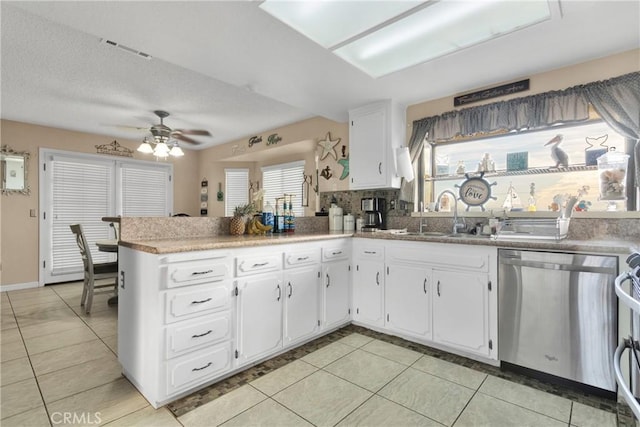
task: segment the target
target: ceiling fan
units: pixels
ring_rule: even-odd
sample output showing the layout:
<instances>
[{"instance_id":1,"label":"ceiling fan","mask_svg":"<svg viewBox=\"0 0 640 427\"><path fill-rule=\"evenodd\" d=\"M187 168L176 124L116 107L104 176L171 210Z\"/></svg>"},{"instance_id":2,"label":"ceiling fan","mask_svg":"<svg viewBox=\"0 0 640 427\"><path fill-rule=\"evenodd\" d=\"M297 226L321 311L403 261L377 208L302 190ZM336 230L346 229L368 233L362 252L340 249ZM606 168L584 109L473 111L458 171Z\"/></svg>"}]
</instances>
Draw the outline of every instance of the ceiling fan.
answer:
<instances>
[{"instance_id":1,"label":"ceiling fan","mask_svg":"<svg viewBox=\"0 0 640 427\"><path fill-rule=\"evenodd\" d=\"M210 132L206 130L171 129L163 123L163 119L171 115L167 112L162 110L155 110L154 112L160 119L160 123L153 125L148 129L152 136L157 140L169 140L171 138L196 145L201 143L185 135L204 136L211 136Z\"/></svg>"}]
</instances>

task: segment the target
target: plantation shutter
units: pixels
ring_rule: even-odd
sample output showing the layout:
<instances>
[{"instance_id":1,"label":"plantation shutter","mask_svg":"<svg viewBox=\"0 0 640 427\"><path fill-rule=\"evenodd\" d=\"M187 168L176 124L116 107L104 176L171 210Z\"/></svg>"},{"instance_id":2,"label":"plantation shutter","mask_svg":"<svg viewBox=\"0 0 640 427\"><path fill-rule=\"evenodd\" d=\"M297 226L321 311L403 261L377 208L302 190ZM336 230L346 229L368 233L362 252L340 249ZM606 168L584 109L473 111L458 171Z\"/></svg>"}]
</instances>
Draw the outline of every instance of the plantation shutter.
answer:
<instances>
[{"instance_id":1,"label":"plantation shutter","mask_svg":"<svg viewBox=\"0 0 640 427\"><path fill-rule=\"evenodd\" d=\"M249 173L249 169L225 169L225 216L233 216L233 213L236 206L248 204L249 200L248 191Z\"/></svg>"},{"instance_id":2,"label":"plantation shutter","mask_svg":"<svg viewBox=\"0 0 640 427\"><path fill-rule=\"evenodd\" d=\"M305 161L299 161L290 163L275 165L262 168L264 197L264 203L269 202L275 209L276 203L276 198L281 198L285 194L294 196L292 198L293 210L296 216L304 216L304 210L302 203L302 187ZM283 205L281 201L277 206L282 209ZM289 197L287 197L287 202L289 201Z\"/></svg>"},{"instance_id":3,"label":"plantation shutter","mask_svg":"<svg viewBox=\"0 0 640 427\"><path fill-rule=\"evenodd\" d=\"M150 166L135 164L129 164L125 163L120 165L121 205L122 216L138 217L143 216L148 216L163 217L171 214L172 204L170 193L170 183L171 175L169 167Z\"/></svg>"},{"instance_id":4,"label":"plantation shutter","mask_svg":"<svg viewBox=\"0 0 640 427\"><path fill-rule=\"evenodd\" d=\"M109 224L101 221L102 217L111 215L114 197L113 178L114 170L112 161L105 161L82 159L60 156L54 156L51 165L51 184L52 204L50 212L52 252L51 263L51 275L59 275L83 270L83 265L79 250L70 228L70 224L81 224L90 248L93 260L97 263L110 261L113 256L107 253L98 251L94 241L113 238Z\"/></svg>"}]
</instances>

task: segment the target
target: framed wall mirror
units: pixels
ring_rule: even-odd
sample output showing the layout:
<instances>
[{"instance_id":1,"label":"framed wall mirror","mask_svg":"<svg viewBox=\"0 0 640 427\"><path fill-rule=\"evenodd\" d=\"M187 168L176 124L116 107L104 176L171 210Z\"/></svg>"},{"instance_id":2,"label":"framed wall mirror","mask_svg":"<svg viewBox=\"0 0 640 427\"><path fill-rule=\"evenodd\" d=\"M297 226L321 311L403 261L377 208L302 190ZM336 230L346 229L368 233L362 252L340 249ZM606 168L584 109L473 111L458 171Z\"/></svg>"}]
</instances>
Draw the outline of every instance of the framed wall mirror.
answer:
<instances>
[{"instance_id":1,"label":"framed wall mirror","mask_svg":"<svg viewBox=\"0 0 640 427\"><path fill-rule=\"evenodd\" d=\"M17 152L5 145L0 148L0 166L1 188L2 194L21 194L30 195L30 190L28 183L28 163L30 155L28 152Z\"/></svg>"}]
</instances>

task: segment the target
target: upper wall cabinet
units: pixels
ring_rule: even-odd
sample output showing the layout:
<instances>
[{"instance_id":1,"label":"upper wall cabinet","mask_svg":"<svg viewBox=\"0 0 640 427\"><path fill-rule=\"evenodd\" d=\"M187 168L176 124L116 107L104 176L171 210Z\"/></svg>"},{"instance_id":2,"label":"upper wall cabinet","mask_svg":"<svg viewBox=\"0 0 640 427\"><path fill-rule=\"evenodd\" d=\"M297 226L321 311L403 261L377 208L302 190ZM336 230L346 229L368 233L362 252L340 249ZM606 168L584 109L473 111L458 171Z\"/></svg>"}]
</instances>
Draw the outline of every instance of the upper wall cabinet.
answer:
<instances>
[{"instance_id":1,"label":"upper wall cabinet","mask_svg":"<svg viewBox=\"0 0 640 427\"><path fill-rule=\"evenodd\" d=\"M396 172L396 149L403 144L405 137L405 111L390 100L385 100L354 109L349 111L350 125L349 129L350 165L350 190L400 188L401 179Z\"/></svg>"}]
</instances>

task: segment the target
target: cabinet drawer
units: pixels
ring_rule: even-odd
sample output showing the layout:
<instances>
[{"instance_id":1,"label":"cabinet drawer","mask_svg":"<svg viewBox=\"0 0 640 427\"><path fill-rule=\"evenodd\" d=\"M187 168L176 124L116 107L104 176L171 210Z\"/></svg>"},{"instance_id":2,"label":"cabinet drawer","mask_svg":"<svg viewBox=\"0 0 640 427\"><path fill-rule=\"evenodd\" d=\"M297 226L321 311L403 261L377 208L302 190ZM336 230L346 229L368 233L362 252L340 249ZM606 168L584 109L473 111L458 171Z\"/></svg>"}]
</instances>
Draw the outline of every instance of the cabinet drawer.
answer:
<instances>
[{"instance_id":1,"label":"cabinet drawer","mask_svg":"<svg viewBox=\"0 0 640 427\"><path fill-rule=\"evenodd\" d=\"M171 288L190 285L212 282L221 281L230 277L230 263L228 259L216 259L210 260L186 263L172 264L165 267L166 271L165 276L167 288Z\"/></svg>"},{"instance_id":2,"label":"cabinet drawer","mask_svg":"<svg viewBox=\"0 0 640 427\"><path fill-rule=\"evenodd\" d=\"M322 261L324 262L338 260L349 259L349 253L348 242L344 241L341 242L323 247L322 250Z\"/></svg>"},{"instance_id":3,"label":"cabinet drawer","mask_svg":"<svg viewBox=\"0 0 640 427\"><path fill-rule=\"evenodd\" d=\"M184 352L198 349L206 345L212 344L229 339L231 335L231 320L229 312L224 312L217 315L208 316L204 319L198 319L197 321L181 322L166 328L166 355L167 359L174 357Z\"/></svg>"},{"instance_id":4,"label":"cabinet drawer","mask_svg":"<svg viewBox=\"0 0 640 427\"><path fill-rule=\"evenodd\" d=\"M190 388L203 383L217 375L221 375L230 369L232 360L231 353L231 343L226 343L219 346L183 356L167 362L167 395L171 395L185 388Z\"/></svg>"},{"instance_id":5,"label":"cabinet drawer","mask_svg":"<svg viewBox=\"0 0 640 427\"><path fill-rule=\"evenodd\" d=\"M278 252L279 253L265 253L260 256L240 256L236 258L236 275L241 276L279 270L282 269L282 253Z\"/></svg>"},{"instance_id":6,"label":"cabinet drawer","mask_svg":"<svg viewBox=\"0 0 640 427\"><path fill-rule=\"evenodd\" d=\"M165 305L166 309L165 314L165 319L166 323L170 323L181 320L199 316L217 311L229 309L231 300L231 280L214 285L203 285L185 290L176 290L166 292L165 297L166 298Z\"/></svg>"},{"instance_id":7,"label":"cabinet drawer","mask_svg":"<svg viewBox=\"0 0 640 427\"><path fill-rule=\"evenodd\" d=\"M302 249L290 251L285 253L284 258L284 265L285 269L290 268L294 268L300 266L315 264L320 263L320 250L317 248L309 248L305 249Z\"/></svg>"},{"instance_id":8,"label":"cabinet drawer","mask_svg":"<svg viewBox=\"0 0 640 427\"><path fill-rule=\"evenodd\" d=\"M380 260L384 260L384 247L375 245L362 245L357 248L357 250L354 250L354 256L360 259Z\"/></svg>"}]
</instances>

